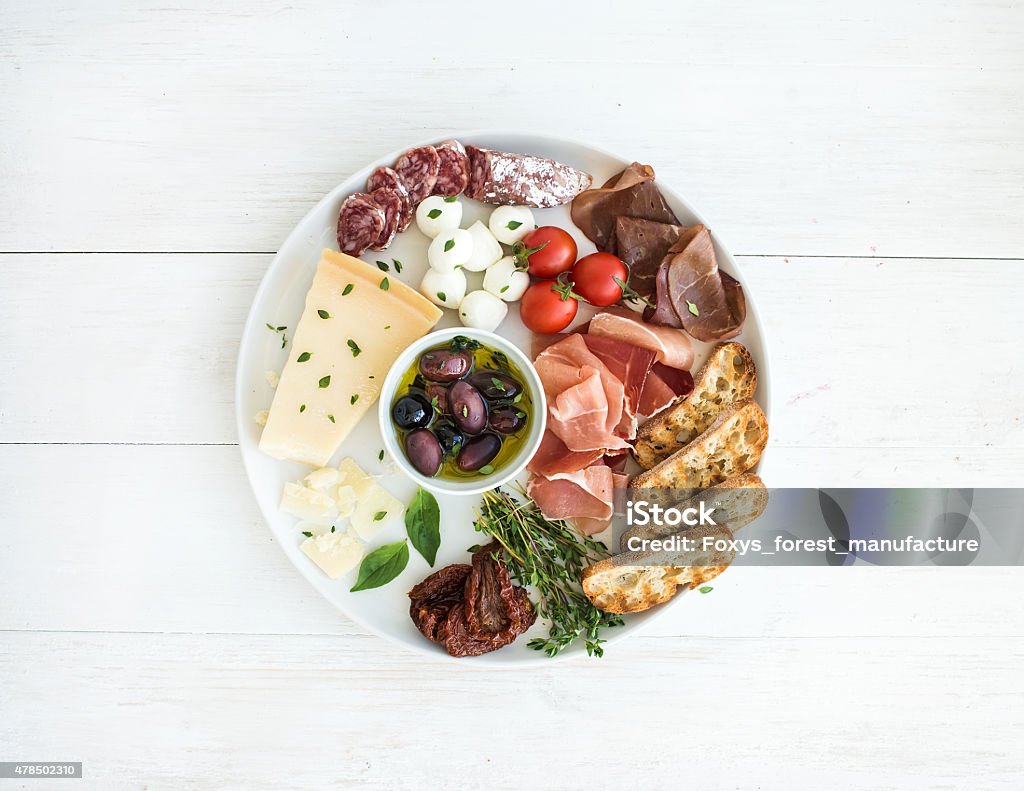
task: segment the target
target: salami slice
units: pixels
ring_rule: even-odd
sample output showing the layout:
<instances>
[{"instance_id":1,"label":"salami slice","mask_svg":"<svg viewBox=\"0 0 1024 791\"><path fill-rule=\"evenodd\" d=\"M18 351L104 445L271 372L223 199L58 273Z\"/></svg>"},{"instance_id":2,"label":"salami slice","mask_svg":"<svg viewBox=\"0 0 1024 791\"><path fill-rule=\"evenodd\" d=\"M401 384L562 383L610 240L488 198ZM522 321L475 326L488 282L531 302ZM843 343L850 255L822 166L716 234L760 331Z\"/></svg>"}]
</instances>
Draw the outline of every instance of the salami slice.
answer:
<instances>
[{"instance_id":1,"label":"salami slice","mask_svg":"<svg viewBox=\"0 0 1024 791\"><path fill-rule=\"evenodd\" d=\"M398 226L405 201L395 190L387 187L380 187L369 193L369 198L384 212L385 222L382 231L376 242L370 245L371 249L379 251L386 250L393 240L398 230Z\"/></svg>"},{"instance_id":2,"label":"salami slice","mask_svg":"<svg viewBox=\"0 0 1024 791\"><path fill-rule=\"evenodd\" d=\"M458 141L453 139L444 141L435 147L440 159L440 164L438 176L431 194L443 196L454 196L460 194L467 188L469 180L469 162L464 146Z\"/></svg>"},{"instance_id":3,"label":"salami slice","mask_svg":"<svg viewBox=\"0 0 1024 791\"><path fill-rule=\"evenodd\" d=\"M524 205L536 208L546 208L565 204L591 185L593 179L589 174L553 160L535 156L467 146L467 152L470 163L470 179L466 193L468 197L487 203L503 205Z\"/></svg>"},{"instance_id":4,"label":"salami slice","mask_svg":"<svg viewBox=\"0 0 1024 791\"><path fill-rule=\"evenodd\" d=\"M385 187L394 190L402 199L402 210L397 229L398 233L406 230L413 220L415 207L410 203L408 193L400 177L391 167L381 166L374 170L368 178L365 192L370 193L379 188Z\"/></svg>"},{"instance_id":5,"label":"salami slice","mask_svg":"<svg viewBox=\"0 0 1024 791\"><path fill-rule=\"evenodd\" d=\"M358 257L372 244L377 242L385 225L385 214L369 196L363 193L356 193L347 197L340 208L338 223L338 242L341 252Z\"/></svg>"},{"instance_id":6,"label":"salami slice","mask_svg":"<svg viewBox=\"0 0 1024 791\"><path fill-rule=\"evenodd\" d=\"M440 165L440 158L436 150L431 146L425 146L411 149L399 157L395 164L394 169L400 178L408 193L411 205L415 208L420 202L431 194L437 179Z\"/></svg>"}]
</instances>

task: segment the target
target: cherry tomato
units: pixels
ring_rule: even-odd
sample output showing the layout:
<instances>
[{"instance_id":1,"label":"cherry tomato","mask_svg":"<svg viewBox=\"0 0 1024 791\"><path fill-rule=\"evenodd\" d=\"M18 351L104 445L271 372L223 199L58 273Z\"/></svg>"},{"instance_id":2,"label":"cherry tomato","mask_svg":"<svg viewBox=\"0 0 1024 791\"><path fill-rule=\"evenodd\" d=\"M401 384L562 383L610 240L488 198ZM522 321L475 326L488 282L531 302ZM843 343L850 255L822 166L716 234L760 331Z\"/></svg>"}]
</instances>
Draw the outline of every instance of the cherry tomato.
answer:
<instances>
[{"instance_id":1,"label":"cherry tomato","mask_svg":"<svg viewBox=\"0 0 1024 791\"><path fill-rule=\"evenodd\" d=\"M578 261L572 270L573 291L592 304L598 306L609 306L618 302L622 297L622 287L612 278L617 278L624 283L628 281L628 269L622 261L612 254L599 252L588 255Z\"/></svg>"},{"instance_id":2,"label":"cherry tomato","mask_svg":"<svg viewBox=\"0 0 1024 791\"><path fill-rule=\"evenodd\" d=\"M553 226L541 226L528 234L523 238L524 251L536 250L528 255L528 273L538 278L555 278L560 274L571 269L577 257L577 245L571 235L561 228Z\"/></svg>"},{"instance_id":3,"label":"cherry tomato","mask_svg":"<svg viewBox=\"0 0 1024 791\"><path fill-rule=\"evenodd\" d=\"M559 332L567 327L575 317L578 309L578 300L570 294L569 284L553 280L541 280L531 285L523 295L520 305L521 318L525 326L535 333L552 333Z\"/></svg>"}]
</instances>

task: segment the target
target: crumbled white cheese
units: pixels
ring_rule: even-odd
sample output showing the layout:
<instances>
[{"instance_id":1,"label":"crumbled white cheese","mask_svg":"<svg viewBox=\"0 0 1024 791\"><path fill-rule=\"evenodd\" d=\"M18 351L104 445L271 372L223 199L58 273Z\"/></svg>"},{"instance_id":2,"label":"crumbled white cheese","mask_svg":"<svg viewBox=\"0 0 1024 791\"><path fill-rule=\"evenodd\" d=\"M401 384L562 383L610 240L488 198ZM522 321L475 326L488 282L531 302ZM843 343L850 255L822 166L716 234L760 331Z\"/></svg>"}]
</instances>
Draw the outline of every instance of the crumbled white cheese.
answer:
<instances>
[{"instance_id":1,"label":"crumbled white cheese","mask_svg":"<svg viewBox=\"0 0 1024 791\"><path fill-rule=\"evenodd\" d=\"M269 415L269 410L262 410L255 414L253 419L257 424L261 426L265 426L267 422Z\"/></svg>"},{"instance_id":2,"label":"crumbled white cheese","mask_svg":"<svg viewBox=\"0 0 1024 791\"><path fill-rule=\"evenodd\" d=\"M266 380L271 387L276 389L280 381L280 376L276 371L272 370L267 370L265 373Z\"/></svg>"}]
</instances>

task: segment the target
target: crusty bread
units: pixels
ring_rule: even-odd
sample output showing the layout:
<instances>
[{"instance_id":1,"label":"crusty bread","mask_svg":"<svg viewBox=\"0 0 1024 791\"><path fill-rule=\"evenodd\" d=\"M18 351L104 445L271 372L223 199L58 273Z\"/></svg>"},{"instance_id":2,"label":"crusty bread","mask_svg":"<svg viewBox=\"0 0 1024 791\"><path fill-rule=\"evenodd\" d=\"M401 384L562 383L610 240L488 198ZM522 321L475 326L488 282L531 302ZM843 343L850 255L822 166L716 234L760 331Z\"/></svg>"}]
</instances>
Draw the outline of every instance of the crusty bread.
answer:
<instances>
[{"instance_id":1,"label":"crusty bread","mask_svg":"<svg viewBox=\"0 0 1024 791\"><path fill-rule=\"evenodd\" d=\"M681 502L667 504L659 501L661 505L680 509L699 508L701 501L714 508L713 519L717 524L726 526L734 533L759 517L764 511L768 502L768 491L759 476L754 473L744 473L703 491ZM633 527L623 533L620 539L620 551L627 552L630 538L645 540L663 538L688 529L679 525L649 524Z\"/></svg>"},{"instance_id":2,"label":"crusty bread","mask_svg":"<svg viewBox=\"0 0 1024 791\"><path fill-rule=\"evenodd\" d=\"M747 349L739 343L729 342L716 346L695 380L693 391L685 398L647 421L640 426L635 444L634 455L641 468L650 469L708 429L715 419L732 404L752 397L756 389L757 379L756 366Z\"/></svg>"},{"instance_id":3,"label":"crusty bread","mask_svg":"<svg viewBox=\"0 0 1024 791\"><path fill-rule=\"evenodd\" d=\"M681 500L692 496L700 490L714 486L752 469L758 462L768 440L768 423L763 411L753 400L747 400L734 405L716 419L712 425L692 442L652 468L634 477L630 484L633 489L655 488L678 490L673 494Z\"/></svg>"},{"instance_id":4,"label":"crusty bread","mask_svg":"<svg viewBox=\"0 0 1024 791\"><path fill-rule=\"evenodd\" d=\"M735 550L730 547L711 547L704 549L702 545L704 537L731 539L732 535L729 530L721 526L708 526L689 529L681 534L693 539L696 548L691 551L627 552L587 567L582 576L582 590L597 608L609 613L628 613L639 612L670 600L684 585L692 589L716 577L725 570L735 557Z\"/></svg>"}]
</instances>

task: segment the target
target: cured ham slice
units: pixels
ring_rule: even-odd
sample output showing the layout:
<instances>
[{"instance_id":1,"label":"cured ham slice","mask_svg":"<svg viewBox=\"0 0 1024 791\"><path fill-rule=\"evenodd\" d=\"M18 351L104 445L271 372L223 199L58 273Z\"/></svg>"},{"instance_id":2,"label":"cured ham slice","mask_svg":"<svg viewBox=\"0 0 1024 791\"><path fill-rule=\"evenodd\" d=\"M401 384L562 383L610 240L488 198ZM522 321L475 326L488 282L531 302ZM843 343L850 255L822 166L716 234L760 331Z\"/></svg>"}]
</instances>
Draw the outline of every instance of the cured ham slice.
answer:
<instances>
[{"instance_id":1,"label":"cured ham slice","mask_svg":"<svg viewBox=\"0 0 1024 791\"><path fill-rule=\"evenodd\" d=\"M548 477L562 473L575 472L586 468L600 461L604 454L603 450L595 450L579 452L570 451L558 436L549 430L545 430L540 446L526 468L531 472ZM628 454L627 450L621 453Z\"/></svg>"},{"instance_id":2,"label":"cured ham slice","mask_svg":"<svg viewBox=\"0 0 1024 791\"><path fill-rule=\"evenodd\" d=\"M658 361L672 368L687 370L692 366L694 358L692 343L685 333L671 327L661 327L648 324L637 314L626 309L610 308L592 317L587 334L621 340L636 346L653 350L656 354Z\"/></svg>"},{"instance_id":3,"label":"cured ham slice","mask_svg":"<svg viewBox=\"0 0 1024 791\"><path fill-rule=\"evenodd\" d=\"M590 535L602 531L607 525L613 514L613 497L616 474L606 465L598 463L582 470L570 473L558 473L550 478L538 475L532 476L526 492L536 503L547 519L571 519L583 533Z\"/></svg>"},{"instance_id":4,"label":"cured ham slice","mask_svg":"<svg viewBox=\"0 0 1024 791\"><path fill-rule=\"evenodd\" d=\"M599 358L589 350L582 335L570 334L540 354L535 361L535 367L548 397L549 427L572 451L613 450L629 447L626 441L614 433L622 417L625 397L623 385Z\"/></svg>"},{"instance_id":5,"label":"cured ham slice","mask_svg":"<svg viewBox=\"0 0 1024 791\"><path fill-rule=\"evenodd\" d=\"M632 439L636 432L636 418L643 389L655 357L655 352L614 338L590 334L583 336L588 349L596 355L622 384L624 389L623 416L615 430L617 434L625 438Z\"/></svg>"},{"instance_id":6,"label":"cured ham slice","mask_svg":"<svg viewBox=\"0 0 1024 791\"><path fill-rule=\"evenodd\" d=\"M639 413L646 416L654 415L674 402L677 398L688 395L693 389L694 383L692 375L687 371L670 368L659 362L655 362L644 384L644 388L640 397Z\"/></svg>"}]
</instances>

